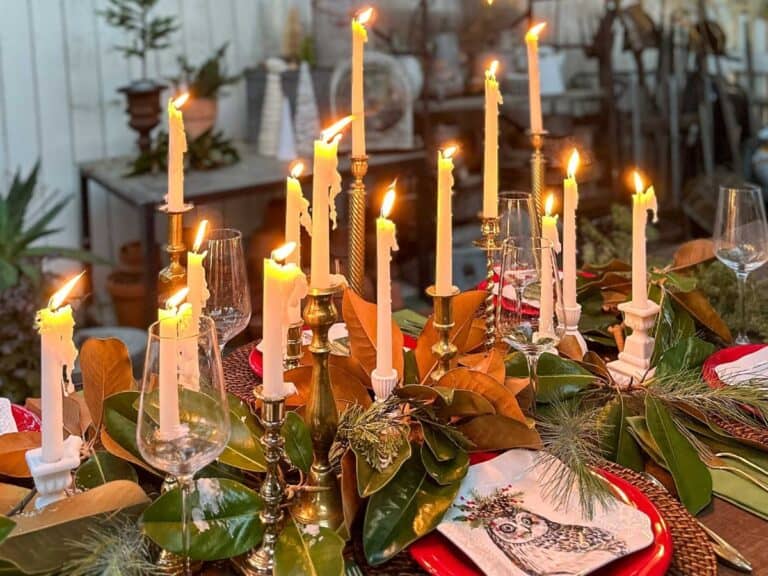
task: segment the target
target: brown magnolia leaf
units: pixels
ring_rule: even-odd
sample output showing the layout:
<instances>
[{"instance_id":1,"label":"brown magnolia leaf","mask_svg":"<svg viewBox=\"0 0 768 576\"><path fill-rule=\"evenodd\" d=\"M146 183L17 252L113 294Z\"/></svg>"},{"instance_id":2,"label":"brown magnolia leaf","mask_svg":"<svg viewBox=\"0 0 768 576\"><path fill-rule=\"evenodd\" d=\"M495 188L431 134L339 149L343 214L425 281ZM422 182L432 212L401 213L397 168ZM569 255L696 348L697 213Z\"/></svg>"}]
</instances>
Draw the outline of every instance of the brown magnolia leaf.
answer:
<instances>
[{"instance_id":1,"label":"brown magnolia leaf","mask_svg":"<svg viewBox=\"0 0 768 576\"><path fill-rule=\"evenodd\" d=\"M483 396L494 406L496 413L521 422L525 422L525 417L520 408L516 398L506 387L487 374L461 367L449 371L439 380L438 385L450 388L468 390L475 392Z\"/></svg>"},{"instance_id":2,"label":"brown magnolia leaf","mask_svg":"<svg viewBox=\"0 0 768 576\"><path fill-rule=\"evenodd\" d=\"M471 352L477 350L485 345L486 333L485 318L474 317L472 321L466 340L461 349L467 352Z\"/></svg>"},{"instance_id":3,"label":"brown magnolia leaf","mask_svg":"<svg viewBox=\"0 0 768 576\"><path fill-rule=\"evenodd\" d=\"M24 407L40 418L42 415L42 411L41 398L33 398L29 397L26 398Z\"/></svg>"},{"instance_id":4,"label":"brown magnolia leaf","mask_svg":"<svg viewBox=\"0 0 768 576\"><path fill-rule=\"evenodd\" d=\"M727 343L731 343L733 339L730 329L710 303L707 297L701 290L696 289L689 292L678 292L668 291L667 293L687 311L700 323Z\"/></svg>"},{"instance_id":5,"label":"brown magnolia leaf","mask_svg":"<svg viewBox=\"0 0 768 576\"><path fill-rule=\"evenodd\" d=\"M712 239L705 238L688 241L682 244L677 250L674 255L672 266L672 270L677 270L694 266L711 260L715 258L714 244Z\"/></svg>"},{"instance_id":6,"label":"brown magnolia leaf","mask_svg":"<svg viewBox=\"0 0 768 576\"><path fill-rule=\"evenodd\" d=\"M92 338L86 341L81 348L79 356L83 382L84 399L87 405L95 428L99 430L102 424L103 404L105 398L116 393L133 389L134 383L131 362L128 350L123 342L115 338L101 339Z\"/></svg>"},{"instance_id":7,"label":"brown magnolia leaf","mask_svg":"<svg viewBox=\"0 0 768 576\"><path fill-rule=\"evenodd\" d=\"M372 403L369 393L364 383L349 372L337 366L330 365L329 370L331 384L339 414L350 404L357 403L366 408ZM284 373L284 381L293 383L297 389L297 393L287 398L285 403L289 407L305 406L308 400L311 386L312 366L301 366Z\"/></svg>"},{"instance_id":8,"label":"brown magnolia leaf","mask_svg":"<svg viewBox=\"0 0 768 576\"><path fill-rule=\"evenodd\" d=\"M7 515L29 494L30 489L18 486L12 484L0 483L0 514Z\"/></svg>"},{"instance_id":9,"label":"brown magnolia leaf","mask_svg":"<svg viewBox=\"0 0 768 576\"><path fill-rule=\"evenodd\" d=\"M63 418L64 428L69 434L79 436L82 434L81 425L81 415L80 404L70 395L63 397Z\"/></svg>"},{"instance_id":10,"label":"brown magnolia leaf","mask_svg":"<svg viewBox=\"0 0 768 576\"><path fill-rule=\"evenodd\" d=\"M479 416L463 424L459 425L458 429L473 443L472 451L493 451L520 448L541 449L542 445L538 432L524 423L501 415L500 414Z\"/></svg>"},{"instance_id":11,"label":"brown magnolia leaf","mask_svg":"<svg viewBox=\"0 0 768 576\"><path fill-rule=\"evenodd\" d=\"M578 361L582 360L582 352L578 341L574 335L565 335L559 342L557 348L561 355L573 360Z\"/></svg>"},{"instance_id":12,"label":"brown magnolia leaf","mask_svg":"<svg viewBox=\"0 0 768 576\"><path fill-rule=\"evenodd\" d=\"M512 393L516 396L526 388L529 386L530 381L528 377L506 377L504 383L505 387Z\"/></svg>"},{"instance_id":13,"label":"brown magnolia leaf","mask_svg":"<svg viewBox=\"0 0 768 576\"><path fill-rule=\"evenodd\" d=\"M497 348L493 348L488 352L484 352L465 355L459 358L459 365L487 374L501 384L504 382L506 369L504 361L504 354Z\"/></svg>"},{"instance_id":14,"label":"brown magnolia leaf","mask_svg":"<svg viewBox=\"0 0 768 576\"><path fill-rule=\"evenodd\" d=\"M352 527L358 513L362 504L362 500L358 492L356 470L356 458L351 449L347 449L341 459L341 493L344 522L349 533L352 534Z\"/></svg>"},{"instance_id":15,"label":"brown magnolia leaf","mask_svg":"<svg viewBox=\"0 0 768 576\"><path fill-rule=\"evenodd\" d=\"M629 289L622 291L608 289L601 292L602 298L602 304L605 309L614 309L618 307L618 305L627 301L629 293Z\"/></svg>"},{"instance_id":16,"label":"brown magnolia leaf","mask_svg":"<svg viewBox=\"0 0 768 576\"><path fill-rule=\"evenodd\" d=\"M462 293L453 299L453 308L454 326L448 338L457 346L459 355L470 350L467 346L473 319L485 298L485 291L474 290ZM431 315L418 339L414 353L421 383L425 382L438 362L432 352L432 347L438 340L437 332L433 324L433 319Z\"/></svg>"},{"instance_id":17,"label":"brown magnolia leaf","mask_svg":"<svg viewBox=\"0 0 768 576\"><path fill-rule=\"evenodd\" d=\"M579 364L592 373L609 383L613 381L604 359L596 353L592 351L587 351L582 360Z\"/></svg>"},{"instance_id":18,"label":"brown magnolia leaf","mask_svg":"<svg viewBox=\"0 0 768 576\"><path fill-rule=\"evenodd\" d=\"M27 451L41 446L41 432L17 432L0 435L0 475L16 478L27 478L31 476L26 460L25 455Z\"/></svg>"},{"instance_id":19,"label":"brown magnolia leaf","mask_svg":"<svg viewBox=\"0 0 768 576\"><path fill-rule=\"evenodd\" d=\"M111 454L128 462L137 466L138 466L151 473L159 476L160 474L154 469L141 459L136 457L117 443L108 433L105 428L102 428L100 434L100 441L105 450Z\"/></svg>"},{"instance_id":20,"label":"brown magnolia leaf","mask_svg":"<svg viewBox=\"0 0 768 576\"><path fill-rule=\"evenodd\" d=\"M435 412L440 418L455 422L469 417L473 417L488 414L495 414L496 410L489 400L479 393L463 389L455 389L452 402L446 405L437 407Z\"/></svg>"}]
</instances>

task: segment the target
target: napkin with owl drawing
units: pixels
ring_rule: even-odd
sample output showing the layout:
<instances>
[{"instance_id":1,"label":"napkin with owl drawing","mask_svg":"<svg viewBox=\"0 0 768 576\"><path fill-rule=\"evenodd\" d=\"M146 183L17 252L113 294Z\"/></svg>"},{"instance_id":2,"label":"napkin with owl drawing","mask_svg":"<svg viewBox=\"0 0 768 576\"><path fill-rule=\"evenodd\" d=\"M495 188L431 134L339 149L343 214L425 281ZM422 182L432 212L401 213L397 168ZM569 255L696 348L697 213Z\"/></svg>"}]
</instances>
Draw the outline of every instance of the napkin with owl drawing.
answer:
<instances>
[{"instance_id":1,"label":"napkin with owl drawing","mask_svg":"<svg viewBox=\"0 0 768 576\"><path fill-rule=\"evenodd\" d=\"M463 482L457 498L438 529L466 554L487 574L538 576L556 574L587 574L616 559L649 546L653 540L649 517L634 508L618 501L606 509L598 506L592 519L587 519L581 512L576 493L565 506L546 500L541 480L543 472L534 452L523 450L511 450L489 461L472 466Z\"/></svg>"}]
</instances>

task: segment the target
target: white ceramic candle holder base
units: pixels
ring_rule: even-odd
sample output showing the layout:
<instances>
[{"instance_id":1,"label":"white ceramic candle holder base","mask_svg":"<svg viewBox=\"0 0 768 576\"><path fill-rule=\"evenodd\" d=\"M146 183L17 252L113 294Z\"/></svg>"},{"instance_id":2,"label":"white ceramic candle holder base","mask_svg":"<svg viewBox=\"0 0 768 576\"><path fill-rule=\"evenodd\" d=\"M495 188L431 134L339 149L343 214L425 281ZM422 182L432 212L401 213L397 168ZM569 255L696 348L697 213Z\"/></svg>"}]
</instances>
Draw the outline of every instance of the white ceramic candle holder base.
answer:
<instances>
[{"instance_id":1,"label":"white ceramic candle holder base","mask_svg":"<svg viewBox=\"0 0 768 576\"><path fill-rule=\"evenodd\" d=\"M578 304L573 307L558 307L558 320L565 325L565 336L573 336L579 344L582 356L584 356L588 350L586 342L579 330L579 323L582 307ZM560 317L564 314L564 318Z\"/></svg>"},{"instance_id":2,"label":"white ceramic candle holder base","mask_svg":"<svg viewBox=\"0 0 768 576\"><path fill-rule=\"evenodd\" d=\"M42 457L42 448L37 448L26 452L26 460L34 480L35 486L39 494L35 502L35 507L39 510L56 501L66 498L66 490L72 485L72 476L71 471L77 468L80 463L80 451L82 444L82 439L77 436L69 436L64 442L63 447L64 455L58 462L43 462Z\"/></svg>"},{"instance_id":3,"label":"white ceramic candle holder base","mask_svg":"<svg viewBox=\"0 0 768 576\"><path fill-rule=\"evenodd\" d=\"M383 376L374 369L371 375L372 384L375 394L376 400L381 401L385 400L390 396L396 385L398 380L398 372L393 369L391 375L387 376Z\"/></svg>"},{"instance_id":4,"label":"white ceramic candle holder base","mask_svg":"<svg viewBox=\"0 0 768 576\"><path fill-rule=\"evenodd\" d=\"M660 309L657 304L649 300L645 307L638 307L632 302L624 303L618 306L624 314L625 324L632 329L632 333L626 340L624 349L619 355L618 360L609 363L608 368L612 376L618 385L622 387L627 387L631 384L638 384L652 377L655 370L649 366L654 347L655 340L647 334L654 325L655 319Z\"/></svg>"}]
</instances>

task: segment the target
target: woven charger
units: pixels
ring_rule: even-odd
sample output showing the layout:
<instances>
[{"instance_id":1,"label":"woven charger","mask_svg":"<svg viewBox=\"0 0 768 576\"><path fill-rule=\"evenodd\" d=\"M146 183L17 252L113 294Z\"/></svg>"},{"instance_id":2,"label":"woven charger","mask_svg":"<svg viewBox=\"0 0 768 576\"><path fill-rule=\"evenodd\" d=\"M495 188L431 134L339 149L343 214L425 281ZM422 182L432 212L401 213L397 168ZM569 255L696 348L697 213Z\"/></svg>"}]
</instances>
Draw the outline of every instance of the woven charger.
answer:
<instances>
[{"instance_id":1,"label":"woven charger","mask_svg":"<svg viewBox=\"0 0 768 576\"><path fill-rule=\"evenodd\" d=\"M716 559L707 536L695 520L680 503L662 488L656 486L640 474L612 463L606 463L605 469L623 478L639 488L652 502L657 508L669 527L673 542L673 557L670 573L685 576L716 576L717 570ZM251 370L248 361L249 354L256 343L250 343L235 350L225 357L223 363L227 390L248 403L254 403L253 388L261 382ZM374 576L395 575L423 575L427 573L404 551L385 564L374 567L368 566L365 560L362 544L357 530L358 537L352 541L352 550L355 559L365 574Z\"/></svg>"}]
</instances>

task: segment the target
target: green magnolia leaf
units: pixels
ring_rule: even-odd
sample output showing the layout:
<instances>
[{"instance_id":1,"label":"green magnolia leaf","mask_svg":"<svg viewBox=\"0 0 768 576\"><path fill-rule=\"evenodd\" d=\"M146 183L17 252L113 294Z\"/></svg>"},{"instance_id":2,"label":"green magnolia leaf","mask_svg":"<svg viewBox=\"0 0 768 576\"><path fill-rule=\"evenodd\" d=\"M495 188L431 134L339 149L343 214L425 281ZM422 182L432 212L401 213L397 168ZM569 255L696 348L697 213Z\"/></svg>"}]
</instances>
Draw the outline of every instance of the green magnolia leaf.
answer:
<instances>
[{"instance_id":1,"label":"green magnolia leaf","mask_svg":"<svg viewBox=\"0 0 768 576\"><path fill-rule=\"evenodd\" d=\"M274 573L283 576L342 576L344 572L343 548L345 544L344 540L331 529L315 525L303 526L298 523L290 516L279 536L275 549L275 560Z\"/></svg>"},{"instance_id":2,"label":"green magnolia leaf","mask_svg":"<svg viewBox=\"0 0 768 576\"><path fill-rule=\"evenodd\" d=\"M424 423L422 427L425 442L437 460L441 462L451 460L455 458L459 449L453 441L440 430Z\"/></svg>"},{"instance_id":3,"label":"green magnolia leaf","mask_svg":"<svg viewBox=\"0 0 768 576\"><path fill-rule=\"evenodd\" d=\"M196 489L191 493L188 502L191 520L188 524L190 542L189 557L194 560L215 560L229 558L242 554L260 543L263 533L263 526L259 517L262 506L261 498L256 492L233 480L223 479L202 478L195 481ZM185 553L182 538L182 505L181 490L177 488L162 495L143 512L142 521L145 532L158 546L176 554Z\"/></svg>"},{"instance_id":4,"label":"green magnolia leaf","mask_svg":"<svg viewBox=\"0 0 768 576\"><path fill-rule=\"evenodd\" d=\"M75 476L75 483L77 487L83 490L87 490L115 480L129 480L138 483L138 476L133 466L124 460L105 451L97 451L84 463L78 469Z\"/></svg>"},{"instance_id":5,"label":"green magnolia leaf","mask_svg":"<svg viewBox=\"0 0 768 576\"><path fill-rule=\"evenodd\" d=\"M419 384L418 366L414 352L411 350L404 351L404 370L403 383L404 385L413 384Z\"/></svg>"},{"instance_id":6,"label":"green magnolia leaf","mask_svg":"<svg viewBox=\"0 0 768 576\"><path fill-rule=\"evenodd\" d=\"M469 458L467 454L464 450L459 450L455 458L452 460L442 462L437 460L432 452L426 444L422 444L420 451L423 466L431 478L439 484L444 486L459 482L463 479L467 472L469 467Z\"/></svg>"},{"instance_id":7,"label":"green magnolia leaf","mask_svg":"<svg viewBox=\"0 0 768 576\"><path fill-rule=\"evenodd\" d=\"M537 402L548 403L573 397L592 385L596 378L593 374L580 366L575 362L549 353L545 353L540 356L538 363L538 388L536 392Z\"/></svg>"},{"instance_id":8,"label":"green magnolia leaf","mask_svg":"<svg viewBox=\"0 0 768 576\"><path fill-rule=\"evenodd\" d=\"M668 470L668 466L656 442L650 434L645 416L630 416L625 418L628 427L627 430L646 454L657 464L663 468Z\"/></svg>"},{"instance_id":9,"label":"green magnolia leaf","mask_svg":"<svg viewBox=\"0 0 768 576\"><path fill-rule=\"evenodd\" d=\"M108 396L104 401L104 408L103 419L104 425L110 437L122 448L139 460L143 460L138 448L136 438L136 425L138 414L136 407L140 393L135 391L127 391Z\"/></svg>"},{"instance_id":10,"label":"green magnolia leaf","mask_svg":"<svg viewBox=\"0 0 768 576\"><path fill-rule=\"evenodd\" d=\"M528 362L524 354L520 352L514 352L505 356L505 373L506 377L527 378L529 374Z\"/></svg>"},{"instance_id":11,"label":"green magnolia leaf","mask_svg":"<svg viewBox=\"0 0 768 576\"><path fill-rule=\"evenodd\" d=\"M674 480L680 499L689 511L695 515L710 503L712 495L712 480L708 468L700 459L695 449L684 435L678 430L670 413L664 404L647 394L645 402L646 406L646 421L650 432L665 460Z\"/></svg>"},{"instance_id":12,"label":"green magnolia leaf","mask_svg":"<svg viewBox=\"0 0 768 576\"><path fill-rule=\"evenodd\" d=\"M0 516L0 542L2 542L11 532L16 525L14 521L5 516Z\"/></svg>"},{"instance_id":13,"label":"green magnolia leaf","mask_svg":"<svg viewBox=\"0 0 768 576\"><path fill-rule=\"evenodd\" d=\"M394 479L370 498L366 511L363 528L363 543L366 559L371 565L377 565L387 561L414 541L432 531L439 523L455 498L460 486L460 482L445 486L440 486L431 479L424 468L419 449L415 446L410 459L406 461Z\"/></svg>"},{"instance_id":14,"label":"green magnolia leaf","mask_svg":"<svg viewBox=\"0 0 768 576\"><path fill-rule=\"evenodd\" d=\"M430 403L436 403L439 405L450 404L453 398L453 389L437 386L429 386L418 384L410 384L395 389L395 393L398 397L409 400L415 400Z\"/></svg>"},{"instance_id":15,"label":"green magnolia leaf","mask_svg":"<svg viewBox=\"0 0 768 576\"><path fill-rule=\"evenodd\" d=\"M642 471L644 465L642 453L638 444L629 432L627 419L628 413L624 397L619 395L603 408L604 422L606 426L606 432L601 439L604 451L608 459L633 470Z\"/></svg>"},{"instance_id":16,"label":"green magnolia leaf","mask_svg":"<svg viewBox=\"0 0 768 576\"><path fill-rule=\"evenodd\" d=\"M654 333L655 343L651 361L652 365L656 366L663 353L680 341L696 335L696 326L693 317L684 309L680 306L660 287L652 284L649 295L651 299L660 306L660 312L657 318Z\"/></svg>"},{"instance_id":17,"label":"green magnolia leaf","mask_svg":"<svg viewBox=\"0 0 768 576\"><path fill-rule=\"evenodd\" d=\"M710 343L693 336L679 342L668 349L662 354L656 366L656 376L663 376L676 373L682 370L687 370L701 367L705 360L714 352L715 346Z\"/></svg>"},{"instance_id":18,"label":"green magnolia leaf","mask_svg":"<svg viewBox=\"0 0 768 576\"><path fill-rule=\"evenodd\" d=\"M301 470L305 473L309 472L313 460L312 443L310 433L308 428L301 417L295 412L288 412L281 432L285 442L285 451L291 463L297 468Z\"/></svg>"},{"instance_id":19,"label":"green magnolia leaf","mask_svg":"<svg viewBox=\"0 0 768 576\"><path fill-rule=\"evenodd\" d=\"M357 485L359 495L364 498L368 497L383 488L396 474L400 469L405 461L411 457L411 444L408 442L404 442L396 456L389 466L380 471L378 471L371 467L363 456L355 452Z\"/></svg>"}]
</instances>

